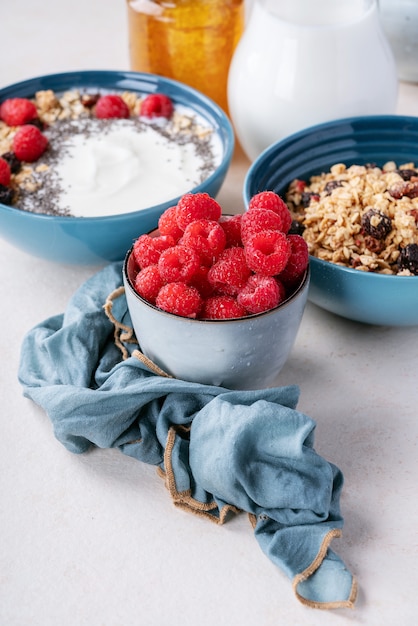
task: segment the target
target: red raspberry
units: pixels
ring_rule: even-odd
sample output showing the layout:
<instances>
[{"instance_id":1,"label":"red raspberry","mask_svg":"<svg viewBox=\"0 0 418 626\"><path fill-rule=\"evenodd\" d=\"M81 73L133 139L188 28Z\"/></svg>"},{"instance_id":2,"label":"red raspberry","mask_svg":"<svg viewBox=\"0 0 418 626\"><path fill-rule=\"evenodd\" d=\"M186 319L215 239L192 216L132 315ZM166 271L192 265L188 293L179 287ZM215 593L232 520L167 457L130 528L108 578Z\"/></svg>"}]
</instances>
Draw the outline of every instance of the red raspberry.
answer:
<instances>
[{"instance_id":1,"label":"red raspberry","mask_svg":"<svg viewBox=\"0 0 418 626\"><path fill-rule=\"evenodd\" d=\"M237 296L238 303L246 309L249 313L256 314L269 310L277 306L285 299L285 288L281 283L271 276L264 276L257 274L253 274L248 280L246 284Z\"/></svg>"},{"instance_id":2,"label":"red raspberry","mask_svg":"<svg viewBox=\"0 0 418 626\"><path fill-rule=\"evenodd\" d=\"M143 234L135 242L133 248L133 255L139 268L142 269L148 266L157 264L162 252L176 244L173 238L169 236L152 237L148 234Z\"/></svg>"},{"instance_id":3,"label":"red raspberry","mask_svg":"<svg viewBox=\"0 0 418 626\"><path fill-rule=\"evenodd\" d=\"M38 118L38 115L36 107L33 102L25 98L12 98L4 101L0 107L0 118L9 126L18 126L23 125L34 119Z\"/></svg>"},{"instance_id":4,"label":"red raspberry","mask_svg":"<svg viewBox=\"0 0 418 626\"><path fill-rule=\"evenodd\" d=\"M44 153L48 145L48 139L38 128L32 125L25 125L20 127L13 138L12 147L14 153L19 160L29 162L34 162Z\"/></svg>"},{"instance_id":5,"label":"red raspberry","mask_svg":"<svg viewBox=\"0 0 418 626\"><path fill-rule=\"evenodd\" d=\"M156 298L160 290L164 284L164 282L159 272L157 265L150 265L141 270L137 275L135 281L135 289L138 294L150 303L155 304Z\"/></svg>"},{"instance_id":6,"label":"red raspberry","mask_svg":"<svg viewBox=\"0 0 418 626\"><path fill-rule=\"evenodd\" d=\"M207 299L204 304L202 312L200 316L203 319L228 319L244 317L247 315L246 309L237 302L236 298L232 296L223 295L221 296L214 296Z\"/></svg>"},{"instance_id":7,"label":"red raspberry","mask_svg":"<svg viewBox=\"0 0 418 626\"><path fill-rule=\"evenodd\" d=\"M179 282L187 283L190 282L201 266L199 254L193 248L178 244L162 252L158 264L159 271L164 281L168 283Z\"/></svg>"},{"instance_id":8,"label":"red raspberry","mask_svg":"<svg viewBox=\"0 0 418 626\"><path fill-rule=\"evenodd\" d=\"M244 246L249 238L255 234L267 230L273 230L282 231L282 221L279 215L273 211L266 209L258 209L256 210L250 210L242 215L241 224L241 235Z\"/></svg>"},{"instance_id":9,"label":"red raspberry","mask_svg":"<svg viewBox=\"0 0 418 626\"><path fill-rule=\"evenodd\" d=\"M97 102L95 110L96 117L100 119L120 118L125 119L130 117L130 113L129 108L121 96L114 94L108 94L100 97Z\"/></svg>"},{"instance_id":10,"label":"red raspberry","mask_svg":"<svg viewBox=\"0 0 418 626\"><path fill-rule=\"evenodd\" d=\"M157 93L151 94L145 97L143 101L141 102L139 115L150 118L159 117L164 117L168 119L172 116L174 108L172 101L167 95Z\"/></svg>"},{"instance_id":11,"label":"red raspberry","mask_svg":"<svg viewBox=\"0 0 418 626\"><path fill-rule=\"evenodd\" d=\"M178 226L184 231L189 223L201 219L206 219L216 221L218 221L221 216L222 210L218 202L206 193L195 193L197 194L188 193L181 197L177 204L176 217Z\"/></svg>"},{"instance_id":12,"label":"red raspberry","mask_svg":"<svg viewBox=\"0 0 418 626\"><path fill-rule=\"evenodd\" d=\"M208 278L209 267L205 265L201 265L192 278L189 284L195 287L199 292L203 298L207 298L212 295L214 290L213 286L209 283Z\"/></svg>"},{"instance_id":13,"label":"red raspberry","mask_svg":"<svg viewBox=\"0 0 418 626\"><path fill-rule=\"evenodd\" d=\"M291 247L285 234L279 231L266 230L254 235L246 242L245 249L245 257L249 268L255 272L268 276L273 276L281 273L286 265L290 256Z\"/></svg>"},{"instance_id":14,"label":"red raspberry","mask_svg":"<svg viewBox=\"0 0 418 626\"><path fill-rule=\"evenodd\" d=\"M286 233L288 232L292 223L292 216L286 204L279 195L272 191L264 191L266 192L261 192L252 197L249 203L248 209L266 209L271 210L278 214L282 221L282 226L281 230Z\"/></svg>"},{"instance_id":15,"label":"red raspberry","mask_svg":"<svg viewBox=\"0 0 418 626\"><path fill-rule=\"evenodd\" d=\"M242 246L241 231L241 224L242 214L227 216L223 216L219 219L219 223L224 230L226 235L226 247L238 246Z\"/></svg>"},{"instance_id":16,"label":"red raspberry","mask_svg":"<svg viewBox=\"0 0 418 626\"><path fill-rule=\"evenodd\" d=\"M291 250L290 256L286 266L280 274L279 278L286 285L291 286L295 285L304 273L308 265L309 259L309 255L307 243L302 236L294 234L295 235L287 235L287 239L290 244Z\"/></svg>"},{"instance_id":17,"label":"red raspberry","mask_svg":"<svg viewBox=\"0 0 418 626\"><path fill-rule=\"evenodd\" d=\"M220 225L215 221L204 219L191 222L186 228L180 243L196 250L204 264L211 265L219 256L225 247L226 241L226 236L224 231Z\"/></svg>"},{"instance_id":18,"label":"red raspberry","mask_svg":"<svg viewBox=\"0 0 418 626\"><path fill-rule=\"evenodd\" d=\"M183 234L183 231L178 227L176 219L176 206L172 206L165 210L161 215L158 222L158 228L161 235L169 235L173 237L173 238L177 243Z\"/></svg>"},{"instance_id":19,"label":"red raspberry","mask_svg":"<svg viewBox=\"0 0 418 626\"><path fill-rule=\"evenodd\" d=\"M8 186L10 183L11 176L11 172L9 164L6 160L0 157L0 185Z\"/></svg>"},{"instance_id":20,"label":"red raspberry","mask_svg":"<svg viewBox=\"0 0 418 626\"><path fill-rule=\"evenodd\" d=\"M184 317L193 318L197 317L202 306L202 300L198 291L193 287L183 283L175 282L164 285L161 289L156 299L156 306L165 311L171 313Z\"/></svg>"},{"instance_id":21,"label":"red raspberry","mask_svg":"<svg viewBox=\"0 0 418 626\"><path fill-rule=\"evenodd\" d=\"M210 283L219 293L230 295L236 295L245 284L252 272L247 265L245 257L244 249L240 247L232 247L224 250L217 261L210 269L208 273L208 279Z\"/></svg>"}]
</instances>

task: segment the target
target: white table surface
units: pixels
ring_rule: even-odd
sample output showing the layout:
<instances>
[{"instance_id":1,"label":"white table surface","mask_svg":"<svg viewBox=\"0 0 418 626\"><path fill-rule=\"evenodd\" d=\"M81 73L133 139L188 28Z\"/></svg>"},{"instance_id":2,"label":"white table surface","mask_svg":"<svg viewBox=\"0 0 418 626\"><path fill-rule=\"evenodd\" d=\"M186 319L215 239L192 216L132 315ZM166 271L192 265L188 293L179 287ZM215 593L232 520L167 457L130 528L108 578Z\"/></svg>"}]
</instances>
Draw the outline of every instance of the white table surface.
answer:
<instances>
[{"instance_id":1,"label":"white table surface","mask_svg":"<svg viewBox=\"0 0 418 626\"><path fill-rule=\"evenodd\" d=\"M99 268L61 266L28 256L0 239L1 328L0 377L1 384L0 485L0 625L5 626L142 626L277 625L320 626L354 624L373 626L412 626L418 621L417 448L418 418L418 328L369 327L342 319L309 304L293 351L278 383L296 383L302 388L299 408L317 421L316 450L341 468L346 478L341 504L345 521L344 536L333 545L359 579L359 596L356 609L326 612L305 608L296 600L286 577L261 553L245 514L220 527L175 509L156 470L113 450L94 450L79 457L68 452L55 440L46 414L23 396L16 377L22 336L41 320L63 311L71 294ZM126 17L124 0L74 0L66 5L52 0L16 0L1 7L0 86L39 74L80 69L129 69ZM248 161L238 153L219 197L225 210L241 210L241 188ZM399 113L418 115L418 85L401 84L398 108Z\"/></svg>"}]
</instances>

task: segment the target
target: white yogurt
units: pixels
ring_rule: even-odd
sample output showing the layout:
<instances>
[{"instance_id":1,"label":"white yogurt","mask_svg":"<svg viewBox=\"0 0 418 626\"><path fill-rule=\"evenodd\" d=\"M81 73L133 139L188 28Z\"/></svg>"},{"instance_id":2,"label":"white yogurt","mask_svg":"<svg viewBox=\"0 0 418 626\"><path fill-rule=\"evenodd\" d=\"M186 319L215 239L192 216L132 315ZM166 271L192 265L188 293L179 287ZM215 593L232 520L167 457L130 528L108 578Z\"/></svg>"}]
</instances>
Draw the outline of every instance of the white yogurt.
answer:
<instances>
[{"instance_id":1,"label":"white yogurt","mask_svg":"<svg viewBox=\"0 0 418 626\"><path fill-rule=\"evenodd\" d=\"M148 124L139 127L134 120L113 120L111 125L105 132L73 135L61 143L62 156L55 167L55 173L60 182L59 203L61 207L67 207L71 215L79 217L95 217L137 211L181 195L200 183L205 162L194 141L178 142L175 137L166 136ZM215 158L214 163L218 164L221 157L220 139L213 132L209 145Z\"/></svg>"}]
</instances>

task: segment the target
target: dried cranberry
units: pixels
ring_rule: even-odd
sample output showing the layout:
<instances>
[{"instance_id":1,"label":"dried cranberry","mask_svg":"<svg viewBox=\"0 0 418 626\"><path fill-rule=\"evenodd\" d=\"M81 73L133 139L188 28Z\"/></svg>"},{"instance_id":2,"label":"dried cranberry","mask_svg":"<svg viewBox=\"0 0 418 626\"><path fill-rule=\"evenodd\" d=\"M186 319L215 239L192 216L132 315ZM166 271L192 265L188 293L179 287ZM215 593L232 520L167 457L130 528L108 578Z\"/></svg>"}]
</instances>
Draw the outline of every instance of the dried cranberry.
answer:
<instances>
[{"instance_id":1,"label":"dried cranberry","mask_svg":"<svg viewBox=\"0 0 418 626\"><path fill-rule=\"evenodd\" d=\"M390 217L375 209L371 209L362 216L361 222L363 230L366 234L378 239L384 239L389 234L392 229L392 221Z\"/></svg>"},{"instance_id":2,"label":"dried cranberry","mask_svg":"<svg viewBox=\"0 0 418 626\"><path fill-rule=\"evenodd\" d=\"M415 182L415 178L414 181L411 180L396 184L388 190L389 194L395 199L400 199L405 196L412 199L418 197L418 182Z\"/></svg>"},{"instance_id":3,"label":"dried cranberry","mask_svg":"<svg viewBox=\"0 0 418 626\"><path fill-rule=\"evenodd\" d=\"M372 236L366 236L364 239L364 244L365 246L368 250L377 254L381 253L385 248L385 243L383 240L379 240L376 238Z\"/></svg>"},{"instance_id":4,"label":"dried cranberry","mask_svg":"<svg viewBox=\"0 0 418 626\"><path fill-rule=\"evenodd\" d=\"M90 94L86 93L81 96L81 101L84 107L89 108L93 108L97 103L100 97L100 94Z\"/></svg>"},{"instance_id":5,"label":"dried cranberry","mask_svg":"<svg viewBox=\"0 0 418 626\"><path fill-rule=\"evenodd\" d=\"M398 259L398 266L399 270L409 270L413 275L418 275L418 244L408 244L405 248L401 249L399 258Z\"/></svg>"},{"instance_id":6,"label":"dried cranberry","mask_svg":"<svg viewBox=\"0 0 418 626\"><path fill-rule=\"evenodd\" d=\"M414 218L416 224L418 227L418 209L412 209L410 212L410 213Z\"/></svg>"}]
</instances>

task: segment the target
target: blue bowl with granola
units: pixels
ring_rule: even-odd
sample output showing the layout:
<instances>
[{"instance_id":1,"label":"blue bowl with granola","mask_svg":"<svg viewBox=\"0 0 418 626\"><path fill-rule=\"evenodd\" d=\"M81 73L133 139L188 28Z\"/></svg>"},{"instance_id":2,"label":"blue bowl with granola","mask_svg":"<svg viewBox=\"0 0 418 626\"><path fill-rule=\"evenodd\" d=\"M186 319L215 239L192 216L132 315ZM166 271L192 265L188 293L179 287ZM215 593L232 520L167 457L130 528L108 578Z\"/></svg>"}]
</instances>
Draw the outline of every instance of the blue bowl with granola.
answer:
<instances>
[{"instance_id":1,"label":"blue bowl with granola","mask_svg":"<svg viewBox=\"0 0 418 626\"><path fill-rule=\"evenodd\" d=\"M90 265L122 260L136 237L157 227L159 216L185 193L204 192L215 198L224 180L233 154L234 138L232 127L225 113L211 100L199 92L181 83L152 74L116 71L82 71L41 76L0 89L0 236L29 254L60 263Z\"/></svg>"},{"instance_id":2,"label":"blue bowl with granola","mask_svg":"<svg viewBox=\"0 0 418 626\"><path fill-rule=\"evenodd\" d=\"M374 325L395 326L418 326L418 117L394 116L364 116L333 121L307 128L268 147L249 168L244 185L244 199L246 206L254 194L264 190L273 190L285 199L294 217L293 230L302 234L309 246L311 277L308 299L328 311L351 320Z\"/></svg>"}]
</instances>

